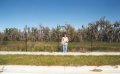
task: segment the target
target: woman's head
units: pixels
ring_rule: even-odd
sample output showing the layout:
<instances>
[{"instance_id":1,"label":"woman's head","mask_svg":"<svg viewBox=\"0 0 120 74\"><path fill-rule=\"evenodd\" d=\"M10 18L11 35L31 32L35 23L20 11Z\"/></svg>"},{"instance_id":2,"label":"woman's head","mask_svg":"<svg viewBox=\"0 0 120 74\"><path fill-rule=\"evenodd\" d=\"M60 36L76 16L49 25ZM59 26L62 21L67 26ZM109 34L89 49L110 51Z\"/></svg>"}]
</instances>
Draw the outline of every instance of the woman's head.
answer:
<instances>
[{"instance_id":1,"label":"woman's head","mask_svg":"<svg viewBox=\"0 0 120 74\"><path fill-rule=\"evenodd\" d=\"M65 32L63 36L66 37L67 36Z\"/></svg>"}]
</instances>

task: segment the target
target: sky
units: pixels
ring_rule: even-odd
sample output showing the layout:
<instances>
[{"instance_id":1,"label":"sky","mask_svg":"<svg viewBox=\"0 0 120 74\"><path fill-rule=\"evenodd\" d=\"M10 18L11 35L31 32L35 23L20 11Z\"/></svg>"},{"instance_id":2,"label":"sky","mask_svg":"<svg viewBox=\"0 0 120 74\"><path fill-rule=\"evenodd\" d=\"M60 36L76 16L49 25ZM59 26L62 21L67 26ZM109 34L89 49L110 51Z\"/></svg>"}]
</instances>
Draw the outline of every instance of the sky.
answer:
<instances>
[{"instance_id":1,"label":"sky","mask_svg":"<svg viewBox=\"0 0 120 74\"><path fill-rule=\"evenodd\" d=\"M70 24L74 27L77 28L81 28L82 25L86 26L88 23L92 23L104 16L107 17L105 18L111 21L111 22L120 21L120 0L0 0L0 31L2 31L6 28L12 28L14 27L19 29L23 29L25 26L26 25L30 27L38 27L38 25L48 26L48 27L52 28L57 26L58 25Z\"/></svg>"}]
</instances>

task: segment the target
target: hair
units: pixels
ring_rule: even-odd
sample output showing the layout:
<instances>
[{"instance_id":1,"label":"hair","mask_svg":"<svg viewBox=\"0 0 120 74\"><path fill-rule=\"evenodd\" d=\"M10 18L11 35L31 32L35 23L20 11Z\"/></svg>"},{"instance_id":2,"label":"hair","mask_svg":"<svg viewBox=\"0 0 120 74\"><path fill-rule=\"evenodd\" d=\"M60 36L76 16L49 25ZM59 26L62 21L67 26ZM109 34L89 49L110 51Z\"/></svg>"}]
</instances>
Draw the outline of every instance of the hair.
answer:
<instances>
[{"instance_id":1,"label":"hair","mask_svg":"<svg viewBox=\"0 0 120 74\"><path fill-rule=\"evenodd\" d=\"M64 36L68 33L64 32L63 35Z\"/></svg>"},{"instance_id":2,"label":"hair","mask_svg":"<svg viewBox=\"0 0 120 74\"><path fill-rule=\"evenodd\" d=\"M64 32L64 35L68 33Z\"/></svg>"}]
</instances>

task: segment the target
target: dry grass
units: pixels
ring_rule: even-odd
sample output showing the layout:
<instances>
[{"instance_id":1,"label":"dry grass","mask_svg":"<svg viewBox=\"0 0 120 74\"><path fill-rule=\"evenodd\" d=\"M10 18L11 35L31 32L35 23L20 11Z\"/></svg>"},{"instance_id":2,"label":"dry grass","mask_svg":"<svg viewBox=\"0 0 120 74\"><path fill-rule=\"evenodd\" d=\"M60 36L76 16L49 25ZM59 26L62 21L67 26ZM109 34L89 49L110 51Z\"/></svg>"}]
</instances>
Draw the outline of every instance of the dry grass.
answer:
<instances>
[{"instance_id":1,"label":"dry grass","mask_svg":"<svg viewBox=\"0 0 120 74\"><path fill-rule=\"evenodd\" d=\"M120 51L120 43L116 43L100 42L95 42L95 41L93 42L92 51L91 48L91 42L85 41L81 41L83 42L69 42L68 49L69 49L68 51L76 52L80 52L93 51L95 51L102 52L100 51L104 52L102 51L107 52L116 52ZM29 42L28 40L27 45L27 51L46 51L51 52L58 51L62 51L62 46L61 48L60 43L56 42ZM4 42L0 42L0 51L26 51L26 45L25 41L8 41Z\"/></svg>"}]
</instances>

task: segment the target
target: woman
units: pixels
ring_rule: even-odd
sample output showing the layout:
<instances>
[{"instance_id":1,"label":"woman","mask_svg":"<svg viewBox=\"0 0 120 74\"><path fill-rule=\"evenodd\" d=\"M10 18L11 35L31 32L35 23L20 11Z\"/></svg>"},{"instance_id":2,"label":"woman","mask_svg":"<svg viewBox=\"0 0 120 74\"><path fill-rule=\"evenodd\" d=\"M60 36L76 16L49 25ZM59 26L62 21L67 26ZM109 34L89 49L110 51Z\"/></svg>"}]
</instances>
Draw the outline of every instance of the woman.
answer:
<instances>
[{"instance_id":1,"label":"woman","mask_svg":"<svg viewBox=\"0 0 120 74\"><path fill-rule=\"evenodd\" d=\"M67 36L66 35L65 33L63 38L62 36L61 43L63 48L63 52L67 52L68 42L69 41Z\"/></svg>"}]
</instances>

